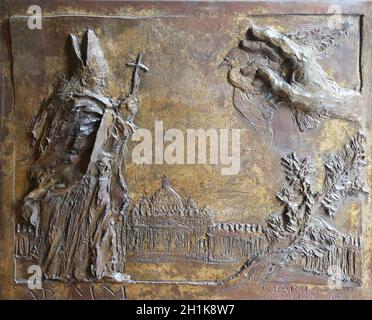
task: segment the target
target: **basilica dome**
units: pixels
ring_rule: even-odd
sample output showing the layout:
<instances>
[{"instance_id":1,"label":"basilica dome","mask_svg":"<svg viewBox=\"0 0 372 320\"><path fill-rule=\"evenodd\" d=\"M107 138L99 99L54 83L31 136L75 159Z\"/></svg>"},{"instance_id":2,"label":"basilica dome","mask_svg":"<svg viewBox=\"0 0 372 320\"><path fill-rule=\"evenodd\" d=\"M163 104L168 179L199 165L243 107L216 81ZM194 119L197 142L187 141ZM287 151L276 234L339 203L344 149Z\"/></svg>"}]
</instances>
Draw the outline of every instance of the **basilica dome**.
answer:
<instances>
[{"instance_id":1,"label":"basilica dome","mask_svg":"<svg viewBox=\"0 0 372 320\"><path fill-rule=\"evenodd\" d=\"M181 197L173 188L166 176L163 176L162 181L162 187L154 193L151 199L152 206L153 212L166 213L181 211L184 207L183 200Z\"/></svg>"}]
</instances>

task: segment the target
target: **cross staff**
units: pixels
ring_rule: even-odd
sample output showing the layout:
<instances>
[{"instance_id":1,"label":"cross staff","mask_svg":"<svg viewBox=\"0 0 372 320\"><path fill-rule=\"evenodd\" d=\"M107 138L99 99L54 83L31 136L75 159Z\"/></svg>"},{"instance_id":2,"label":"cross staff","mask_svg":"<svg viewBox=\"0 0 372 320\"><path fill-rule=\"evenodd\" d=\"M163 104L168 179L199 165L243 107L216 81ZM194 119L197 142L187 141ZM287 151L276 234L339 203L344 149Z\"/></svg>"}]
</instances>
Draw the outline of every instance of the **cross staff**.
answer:
<instances>
[{"instance_id":1,"label":"cross staff","mask_svg":"<svg viewBox=\"0 0 372 320\"><path fill-rule=\"evenodd\" d=\"M140 52L138 55L136 62L127 63L127 66L132 67L134 68L132 82L132 86L131 93L130 95L134 98L136 97L138 92L139 88L140 81L139 72L141 69L146 72L150 70L149 69L146 65L142 64L142 58L143 54Z\"/></svg>"}]
</instances>

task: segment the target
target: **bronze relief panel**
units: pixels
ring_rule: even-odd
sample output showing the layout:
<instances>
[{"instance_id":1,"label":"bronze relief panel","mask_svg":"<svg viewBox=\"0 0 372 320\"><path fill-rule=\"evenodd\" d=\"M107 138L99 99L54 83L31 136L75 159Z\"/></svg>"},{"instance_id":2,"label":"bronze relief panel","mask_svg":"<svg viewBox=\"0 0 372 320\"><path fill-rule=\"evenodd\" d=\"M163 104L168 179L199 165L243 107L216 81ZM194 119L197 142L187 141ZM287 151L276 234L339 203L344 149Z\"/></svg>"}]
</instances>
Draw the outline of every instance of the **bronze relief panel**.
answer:
<instances>
[{"instance_id":1,"label":"bronze relief panel","mask_svg":"<svg viewBox=\"0 0 372 320\"><path fill-rule=\"evenodd\" d=\"M370 39L365 34L370 22L368 6L349 9L333 24L322 6L309 15L287 4L259 12L260 5L251 3L181 4L140 4L119 2L102 15L95 6L87 4L73 9L48 7L43 14L41 30L31 29L17 7L8 21L11 41L14 110L6 119L9 132L4 141L13 150L4 153L3 162L11 167L9 198L2 208L13 207L6 246L12 257L7 281L14 297L92 299L139 298L180 298L270 298L369 297L370 246L368 205L370 172L369 121L369 94ZM43 291L28 287L39 271Z\"/></svg>"}]
</instances>

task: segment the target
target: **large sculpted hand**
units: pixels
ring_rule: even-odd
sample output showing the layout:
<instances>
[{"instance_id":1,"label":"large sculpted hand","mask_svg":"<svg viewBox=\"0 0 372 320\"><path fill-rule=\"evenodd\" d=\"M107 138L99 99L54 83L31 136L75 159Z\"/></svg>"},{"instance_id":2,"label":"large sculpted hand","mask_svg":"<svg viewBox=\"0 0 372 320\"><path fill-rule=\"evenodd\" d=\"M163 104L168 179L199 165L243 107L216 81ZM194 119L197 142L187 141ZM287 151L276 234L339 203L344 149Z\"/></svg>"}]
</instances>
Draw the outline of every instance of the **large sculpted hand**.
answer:
<instances>
[{"instance_id":1,"label":"large sculpted hand","mask_svg":"<svg viewBox=\"0 0 372 320\"><path fill-rule=\"evenodd\" d=\"M245 119L269 140L272 134L271 127L271 116L273 108L267 110L267 105L276 108L279 102L286 102L294 112L297 123L301 131L316 127L322 119L330 117L341 119L355 123L360 127L360 120L350 111L352 104L361 96L358 92L340 87L334 80L329 77L320 65L312 48L298 44L294 41L272 28L252 26L248 29L247 39L241 40L239 47L231 50L223 63L230 66L229 77L230 83L235 87L234 98L234 105Z\"/></svg>"},{"instance_id":2,"label":"large sculpted hand","mask_svg":"<svg viewBox=\"0 0 372 320\"><path fill-rule=\"evenodd\" d=\"M287 37L270 28L261 28L254 26L249 28L254 38L277 50L282 57L288 60L292 67L287 74L288 80L284 79L276 72L269 68L259 68L256 75L269 85L274 94L278 95L289 101L293 107L297 108L306 112L315 112L328 116L335 117L358 122L358 120L349 110L344 107L353 98L357 97L359 94L352 90L341 88L334 80L330 78L319 64L313 54L311 48L298 45Z\"/></svg>"}]
</instances>

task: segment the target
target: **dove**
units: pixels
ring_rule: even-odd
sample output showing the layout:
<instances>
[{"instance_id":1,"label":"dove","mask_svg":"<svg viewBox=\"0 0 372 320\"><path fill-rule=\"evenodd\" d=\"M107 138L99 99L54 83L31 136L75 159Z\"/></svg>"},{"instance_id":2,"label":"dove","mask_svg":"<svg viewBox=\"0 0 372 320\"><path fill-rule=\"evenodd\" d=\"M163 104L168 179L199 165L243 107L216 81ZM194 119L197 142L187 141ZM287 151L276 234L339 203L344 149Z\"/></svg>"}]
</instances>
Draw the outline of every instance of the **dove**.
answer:
<instances>
[{"instance_id":1,"label":"dove","mask_svg":"<svg viewBox=\"0 0 372 320\"><path fill-rule=\"evenodd\" d=\"M359 92L341 87L328 75L317 61L317 57L311 47L303 46L298 44L285 35L269 27L262 28L254 25L248 29L247 39L241 40L238 47L231 49L220 66L229 66L228 79L234 88L233 99L234 106L239 112L245 121L264 137L266 143L271 144L273 137L271 122L273 113L281 102L285 102L292 110L300 132L317 127L324 119L335 118L351 122L360 127L360 120L350 111L351 107L360 96Z\"/></svg>"}]
</instances>

